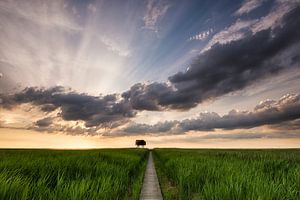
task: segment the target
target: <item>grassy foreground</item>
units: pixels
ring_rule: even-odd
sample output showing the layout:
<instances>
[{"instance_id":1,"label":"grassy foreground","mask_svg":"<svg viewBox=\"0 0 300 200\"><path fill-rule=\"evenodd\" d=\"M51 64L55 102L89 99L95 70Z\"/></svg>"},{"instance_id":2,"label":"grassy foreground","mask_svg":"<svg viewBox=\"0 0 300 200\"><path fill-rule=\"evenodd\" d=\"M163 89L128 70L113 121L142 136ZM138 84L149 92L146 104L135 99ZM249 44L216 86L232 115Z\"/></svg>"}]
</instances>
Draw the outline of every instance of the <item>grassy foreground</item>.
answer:
<instances>
[{"instance_id":1,"label":"grassy foreground","mask_svg":"<svg viewBox=\"0 0 300 200\"><path fill-rule=\"evenodd\" d=\"M103 200L130 199L138 199L140 192L145 168L148 155L148 151L143 149L117 149L113 150L14 150L0 150L0 199L10 200L11 199L60 199L99 199Z\"/></svg>"},{"instance_id":2,"label":"grassy foreground","mask_svg":"<svg viewBox=\"0 0 300 200\"><path fill-rule=\"evenodd\" d=\"M300 199L300 150L191 150L169 149L156 149L154 152L154 159L162 190L163 195L165 200L188 199L271 199Z\"/></svg>"}]
</instances>

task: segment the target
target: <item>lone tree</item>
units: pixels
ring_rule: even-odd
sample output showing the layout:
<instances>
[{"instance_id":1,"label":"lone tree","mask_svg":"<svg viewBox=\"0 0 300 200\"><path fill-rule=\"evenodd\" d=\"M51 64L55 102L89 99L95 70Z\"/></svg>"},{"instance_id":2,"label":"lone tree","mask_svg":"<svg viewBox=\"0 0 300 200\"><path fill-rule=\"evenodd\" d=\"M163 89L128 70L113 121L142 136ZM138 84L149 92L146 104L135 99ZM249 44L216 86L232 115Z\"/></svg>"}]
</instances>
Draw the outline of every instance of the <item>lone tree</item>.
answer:
<instances>
[{"instance_id":1,"label":"lone tree","mask_svg":"<svg viewBox=\"0 0 300 200\"><path fill-rule=\"evenodd\" d=\"M136 140L136 142L135 143L137 147L142 146L143 148L146 144L146 141L144 140Z\"/></svg>"}]
</instances>

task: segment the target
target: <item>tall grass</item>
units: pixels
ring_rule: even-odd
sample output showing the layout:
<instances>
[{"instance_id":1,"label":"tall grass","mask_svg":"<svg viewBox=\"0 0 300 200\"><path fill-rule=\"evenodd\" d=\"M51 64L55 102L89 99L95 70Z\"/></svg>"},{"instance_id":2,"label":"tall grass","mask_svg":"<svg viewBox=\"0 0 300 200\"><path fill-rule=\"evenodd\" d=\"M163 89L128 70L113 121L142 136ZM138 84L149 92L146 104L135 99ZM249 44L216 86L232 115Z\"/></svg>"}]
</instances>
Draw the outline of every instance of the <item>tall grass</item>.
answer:
<instances>
[{"instance_id":1,"label":"tall grass","mask_svg":"<svg viewBox=\"0 0 300 200\"><path fill-rule=\"evenodd\" d=\"M156 149L154 152L154 158L163 194L165 200L172 199L255 199L300 199L300 150L190 150L168 149Z\"/></svg>"},{"instance_id":2,"label":"tall grass","mask_svg":"<svg viewBox=\"0 0 300 200\"><path fill-rule=\"evenodd\" d=\"M120 149L116 150L72 150L66 151L60 150L0 150L0 199L10 200L11 199L60 199L102 199L112 200L121 199L138 199L141 188L146 163L148 154L147 150L133 149Z\"/></svg>"}]
</instances>

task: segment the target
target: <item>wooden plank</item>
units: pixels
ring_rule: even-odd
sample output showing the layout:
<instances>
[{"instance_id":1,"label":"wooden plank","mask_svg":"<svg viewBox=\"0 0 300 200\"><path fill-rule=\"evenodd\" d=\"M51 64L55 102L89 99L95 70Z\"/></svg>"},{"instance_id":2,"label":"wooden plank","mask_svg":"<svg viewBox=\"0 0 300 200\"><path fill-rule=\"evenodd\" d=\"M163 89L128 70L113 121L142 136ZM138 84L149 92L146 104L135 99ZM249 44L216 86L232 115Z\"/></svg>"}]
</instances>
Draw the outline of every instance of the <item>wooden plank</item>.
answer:
<instances>
[{"instance_id":1,"label":"wooden plank","mask_svg":"<svg viewBox=\"0 0 300 200\"><path fill-rule=\"evenodd\" d=\"M149 157L145 174L143 184L141 193L140 198L140 200L163 200L159 184L155 168L152 155L152 154L151 150L150 153Z\"/></svg>"}]
</instances>

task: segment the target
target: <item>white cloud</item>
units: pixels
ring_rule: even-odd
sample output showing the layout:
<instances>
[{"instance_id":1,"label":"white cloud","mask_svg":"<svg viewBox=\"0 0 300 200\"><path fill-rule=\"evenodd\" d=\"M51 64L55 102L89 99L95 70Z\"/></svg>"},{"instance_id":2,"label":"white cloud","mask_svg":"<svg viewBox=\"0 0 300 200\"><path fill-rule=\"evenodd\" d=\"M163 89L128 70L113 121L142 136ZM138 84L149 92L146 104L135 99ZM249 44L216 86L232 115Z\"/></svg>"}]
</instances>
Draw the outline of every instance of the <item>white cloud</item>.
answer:
<instances>
[{"instance_id":1,"label":"white cloud","mask_svg":"<svg viewBox=\"0 0 300 200\"><path fill-rule=\"evenodd\" d=\"M297 2L287 1L278 1L278 2L274 8L273 8L269 14L261 18L254 24L250 27L253 32L255 33L259 31L267 29L271 27L273 28L274 27L280 24L281 20L283 16L294 8L297 4ZM298 5L299 3L300 1L298 1Z\"/></svg>"},{"instance_id":2,"label":"white cloud","mask_svg":"<svg viewBox=\"0 0 300 200\"><path fill-rule=\"evenodd\" d=\"M261 6L264 1L265 0L246 0L239 9L235 13L235 15L241 15L246 14L252 11L260 6Z\"/></svg>"},{"instance_id":3,"label":"white cloud","mask_svg":"<svg viewBox=\"0 0 300 200\"><path fill-rule=\"evenodd\" d=\"M204 40L210 35L213 33L213 29L208 29L210 30L203 31L193 36L188 39L189 41L194 40Z\"/></svg>"},{"instance_id":4,"label":"white cloud","mask_svg":"<svg viewBox=\"0 0 300 200\"><path fill-rule=\"evenodd\" d=\"M147 8L146 13L143 19L145 27L144 25L144 27L155 32L158 32L158 29L157 24L158 20L162 18L166 13L170 6L168 3L162 0L148 0L147 4Z\"/></svg>"},{"instance_id":5,"label":"white cloud","mask_svg":"<svg viewBox=\"0 0 300 200\"><path fill-rule=\"evenodd\" d=\"M246 32L251 32L254 34L260 31L265 30L269 28L273 28L279 25L280 25L283 16L297 6L298 3L293 1L277 1L274 6L268 14L258 19L249 20L245 20L237 19L233 24L214 35L213 37L208 43L202 51L203 52L211 48L214 44L218 43L223 44L227 43L241 39L245 37Z\"/></svg>"},{"instance_id":6,"label":"white cloud","mask_svg":"<svg viewBox=\"0 0 300 200\"><path fill-rule=\"evenodd\" d=\"M216 34L213 37L206 46L203 51L205 51L209 49L212 46L217 43L223 44L240 39L244 37L244 30L247 29L255 23L258 21L256 20L243 21L238 19L235 23Z\"/></svg>"},{"instance_id":7,"label":"white cloud","mask_svg":"<svg viewBox=\"0 0 300 200\"><path fill-rule=\"evenodd\" d=\"M101 42L106 46L108 50L122 57L130 57L131 53L129 49L121 46L120 43L113 40L107 37L103 36L101 36L100 39Z\"/></svg>"}]
</instances>

